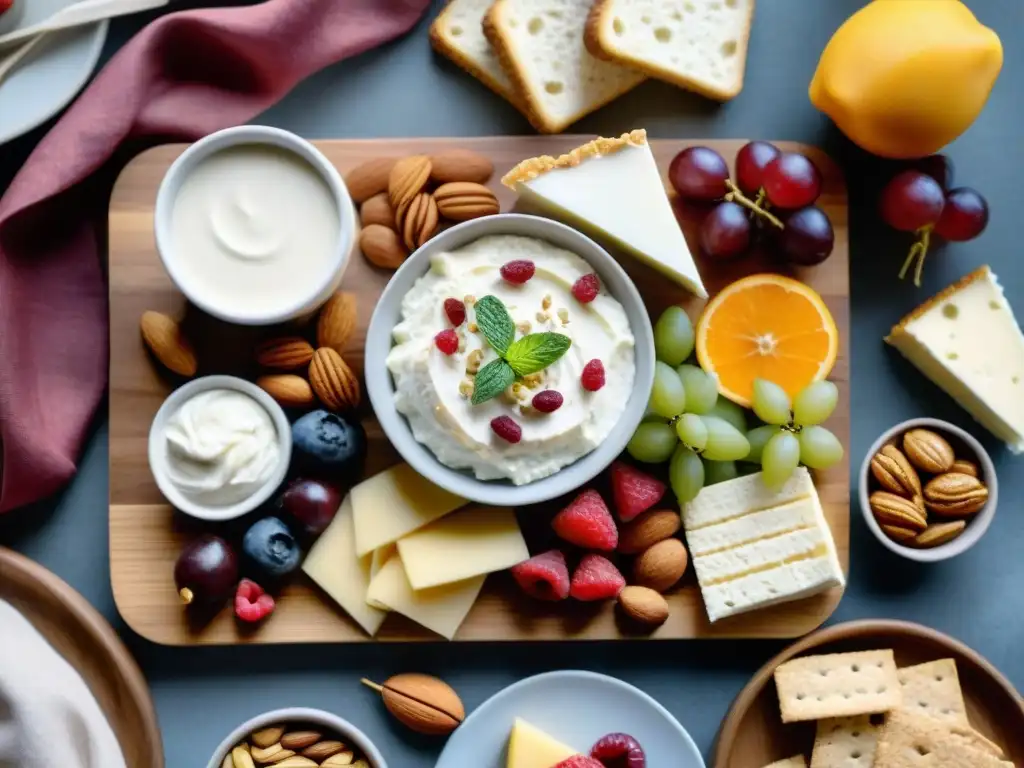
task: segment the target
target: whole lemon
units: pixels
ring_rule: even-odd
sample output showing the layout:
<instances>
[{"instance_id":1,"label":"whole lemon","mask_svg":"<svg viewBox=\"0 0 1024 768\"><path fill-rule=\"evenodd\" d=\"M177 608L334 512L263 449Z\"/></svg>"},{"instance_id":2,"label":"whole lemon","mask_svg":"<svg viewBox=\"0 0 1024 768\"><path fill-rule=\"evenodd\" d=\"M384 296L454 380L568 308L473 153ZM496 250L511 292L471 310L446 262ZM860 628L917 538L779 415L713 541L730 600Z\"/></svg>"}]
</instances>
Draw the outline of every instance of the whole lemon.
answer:
<instances>
[{"instance_id":1,"label":"whole lemon","mask_svg":"<svg viewBox=\"0 0 1024 768\"><path fill-rule=\"evenodd\" d=\"M960 0L874 0L848 19L836 32L824 50L809 89L810 98L815 107L827 114L852 141L870 152L888 158L907 159L931 155L961 135L976 119L986 102L1002 66L1003 54L1000 40L992 30L982 25Z\"/></svg>"}]
</instances>

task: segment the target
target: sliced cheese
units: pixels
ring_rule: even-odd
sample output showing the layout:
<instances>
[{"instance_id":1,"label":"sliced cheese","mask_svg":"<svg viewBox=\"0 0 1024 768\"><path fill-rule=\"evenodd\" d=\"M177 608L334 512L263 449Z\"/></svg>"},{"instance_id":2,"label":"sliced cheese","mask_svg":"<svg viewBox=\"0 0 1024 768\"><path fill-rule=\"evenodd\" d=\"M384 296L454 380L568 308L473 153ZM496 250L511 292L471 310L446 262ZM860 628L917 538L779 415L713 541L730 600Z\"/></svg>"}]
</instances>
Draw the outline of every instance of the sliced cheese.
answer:
<instances>
[{"instance_id":1,"label":"sliced cheese","mask_svg":"<svg viewBox=\"0 0 1024 768\"><path fill-rule=\"evenodd\" d=\"M367 591L366 600L383 605L448 639L452 639L472 607L487 577L479 576L459 582L419 591L413 590L406 575L400 556L395 554L385 564L379 573L373 578Z\"/></svg>"},{"instance_id":2,"label":"sliced cheese","mask_svg":"<svg viewBox=\"0 0 1024 768\"><path fill-rule=\"evenodd\" d=\"M506 768L550 768L579 753L558 741L543 731L520 718L515 718L509 740Z\"/></svg>"},{"instance_id":3,"label":"sliced cheese","mask_svg":"<svg viewBox=\"0 0 1024 768\"><path fill-rule=\"evenodd\" d=\"M419 590L459 581L509 568L528 559L530 555L513 510L509 508L471 507L448 516L399 540L397 546L407 576L413 589Z\"/></svg>"},{"instance_id":4,"label":"sliced cheese","mask_svg":"<svg viewBox=\"0 0 1024 768\"><path fill-rule=\"evenodd\" d=\"M682 507L682 519L687 532L759 511L769 509L817 494L807 468L798 467L780 490L774 491L765 486L760 473L748 475L712 485L702 489L695 499Z\"/></svg>"},{"instance_id":5,"label":"sliced cheese","mask_svg":"<svg viewBox=\"0 0 1024 768\"><path fill-rule=\"evenodd\" d=\"M371 559L370 572L371 581L382 568L384 564L397 552L397 545L393 543L374 550L369 556ZM378 603L371 602L368 597L366 601L369 605L385 611L389 611L388 606Z\"/></svg>"},{"instance_id":6,"label":"sliced cheese","mask_svg":"<svg viewBox=\"0 0 1024 768\"><path fill-rule=\"evenodd\" d=\"M703 586L708 586L761 571L765 571L793 561L827 554L826 543L823 532L816 528L807 528L760 540L753 541L744 545L705 556L693 558L694 567L699 583Z\"/></svg>"},{"instance_id":7,"label":"sliced cheese","mask_svg":"<svg viewBox=\"0 0 1024 768\"><path fill-rule=\"evenodd\" d=\"M353 514L351 495L346 495L333 521L313 545L305 559L302 567L305 573L369 634L374 635L386 618L387 612L366 604L366 596L370 581L371 556L358 557L356 553Z\"/></svg>"},{"instance_id":8,"label":"sliced cheese","mask_svg":"<svg viewBox=\"0 0 1024 768\"><path fill-rule=\"evenodd\" d=\"M707 526L685 533L691 557L696 557L737 547L751 542L818 525L819 517L819 505L815 497L808 497L778 507L759 511L718 524Z\"/></svg>"},{"instance_id":9,"label":"sliced cheese","mask_svg":"<svg viewBox=\"0 0 1024 768\"><path fill-rule=\"evenodd\" d=\"M350 490L355 522L356 550L360 556L369 554L374 550L397 541L408 534L423 527L466 504L466 500L439 487L420 475L408 464L399 464L355 486Z\"/></svg>"},{"instance_id":10,"label":"sliced cheese","mask_svg":"<svg viewBox=\"0 0 1024 768\"><path fill-rule=\"evenodd\" d=\"M737 614L807 597L844 584L841 570L837 570L837 564L828 555L795 562L768 571L764 571L701 589L709 618L712 622Z\"/></svg>"}]
</instances>

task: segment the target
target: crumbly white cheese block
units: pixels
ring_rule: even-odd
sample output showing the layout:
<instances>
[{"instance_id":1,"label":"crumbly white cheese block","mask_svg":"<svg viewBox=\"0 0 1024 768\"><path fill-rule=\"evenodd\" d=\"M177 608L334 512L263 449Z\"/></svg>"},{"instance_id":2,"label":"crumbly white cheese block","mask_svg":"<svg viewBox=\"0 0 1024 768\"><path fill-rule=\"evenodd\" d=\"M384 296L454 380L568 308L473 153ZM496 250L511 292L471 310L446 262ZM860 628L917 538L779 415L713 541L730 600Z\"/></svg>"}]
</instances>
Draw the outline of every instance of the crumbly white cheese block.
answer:
<instances>
[{"instance_id":1,"label":"crumbly white cheese block","mask_svg":"<svg viewBox=\"0 0 1024 768\"><path fill-rule=\"evenodd\" d=\"M813 558L827 553L826 533L815 527L792 531L781 535L758 540L733 548L707 555L693 558L695 572L701 585L709 586L778 567L799 560Z\"/></svg>"},{"instance_id":2,"label":"crumbly white cheese block","mask_svg":"<svg viewBox=\"0 0 1024 768\"><path fill-rule=\"evenodd\" d=\"M812 496L777 507L760 511L716 525L711 525L686 532L686 537L691 557L701 556L804 528L810 528L818 524L820 507Z\"/></svg>"},{"instance_id":3,"label":"crumbly white cheese block","mask_svg":"<svg viewBox=\"0 0 1024 768\"><path fill-rule=\"evenodd\" d=\"M827 557L820 557L812 559L801 560L767 571L759 572L730 581L720 583L701 590L709 618L712 622L738 614L808 597L845 584L841 568Z\"/></svg>"},{"instance_id":4,"label":"crumbly white cheese block","mask_svg":"<svg viewBox=\"0 0 1024 768\"><path fill-rule=\"evenodd\" d=\"M807 468L798 467L778 492L770 489L764 484L760 473L748 475L703 488L694 500L684 505L682 511L682 520L688 535L692 531L757 511L770 509L817 494Z\"/></svg>"}]
</instances>

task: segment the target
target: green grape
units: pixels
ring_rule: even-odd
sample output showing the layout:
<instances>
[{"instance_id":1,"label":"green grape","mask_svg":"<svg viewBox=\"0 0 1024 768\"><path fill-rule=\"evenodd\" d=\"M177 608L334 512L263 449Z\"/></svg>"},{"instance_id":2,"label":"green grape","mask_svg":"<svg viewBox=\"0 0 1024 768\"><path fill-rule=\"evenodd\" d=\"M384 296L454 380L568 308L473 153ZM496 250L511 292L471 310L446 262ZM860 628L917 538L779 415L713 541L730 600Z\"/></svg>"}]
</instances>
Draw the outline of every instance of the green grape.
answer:
<instances>
[{"instance_id":1,"label":"green grape","mask_svg":"<svg viewBox=\"0 0 1024 768\"><path fill-rule=\"evenodd\" d=\"M685 364L680 366L675 370L683 383L686 391L687 401L686 405L688 413L701 414L708 413L718 400L717 376L704 372L699 366Z\"/></svg>"},{"instance_id":2,"label":"green grape","mask_svg":"<svg viewBox=\"0 0 1024 768\"><path fill-rule=\"evenodd\" d=\"M750 445L750 451L745 460L749 462L761 463L762 453L765 446L772 436L778 433L780 429L777 425L764 425L755 428L747 432L747 438Z\"/></svg>"},{"instance_id":3,"label":"green grape","mask_svg":"<svg viewBox=\"0 0 1024 768\"><path fill-rule=\"evenodd\" d=\"M658 415L668 419L684 412L686 404L686 393L682 381L672 368L659 360L655 365L655 376L649 402L649 409Z\"/></svg>"},{"instance_id":4,"label":"green grape","mask_svg":"<svg viewBox=\"0 0 1024 768\"><path fill-rule=\"evenodd\" d=\"M698 495L704 484L704 464L699 456L684 445L679 444L672 455L669 467L669 479L672 489L680 504L691 501Z\"/></svg>"},{"instance_id":5,"label":"green grape","mask_svg":"<svg viewBox=\"0 0 1024 768\"><path fill-rule=\"evenodd\" d=\"M800 445L797 437L788 431L781 431L769 440L762 451L762 471L765 485L771 489L778 490L792 474L799 464L800 456Z\"/></svg>"},{"instance_id":6,"label":"green grape","mask_svg":"<svg viewBox=\"0 0 1024 768\"><path fill-rule=\"evenodd\" d=\"M798 436L800 447L800 461L807 466L816 469L827 469L842 460L844 453L842 444L830 431L823 427L815 425L803 427Z\"/></svg>"},{"instance_id":7,"label":"green grape","mask_svg":"<svg viewBox=\"0 0 1024 768\"><path fill-rule=\"evenodd\" d=\"M791 406L790 399L786 392L779 385L764 379L755 379L753 386L752 406L755 413L765 424L775 424L780 425L789 423Z\"/></svg>"},{"instance_id":8,"label":"green grape","mask_svg":"<svg viewBox=\"0 0 1024 768\"><path fill-rule=\"evenodd\" d=\"M818 381L812 383L803 389L796 397L793 402L793 411L795 423L803 426L820 424L829 418L836 406L838 399L838 387L830 381Z\"/></svg>"},{"instance_id":9,"label":"green grape","mask_svg":"<svg viewBox=\"0 0 1024 768\"><path fill-rule=\"evenodd\" d=\"M706 415L715 416L728 422L741 432L745 432L747 428L746 413L742 407L725 398L720 396Z\"/></svg>"},{"instance_id":10,"label":"green grape","mask_svg":"<svg viewBox=\"0 0 1024 768\"><path fill-rule=\"evenodd\" d=\"M651 422L644 422L639 425L626 447L628 453L636 460L647 463L662 463L668 460L678 444L678 439L673 427L665 423Z\"/></svg>"},{"instance_id":11,"label":"green grape","mask_svg":"<svg viewBox=\"0 0 1024 768\"><path fill-rule=\"evenodd\" d=\"M702 418L695 414L688 413L683 415L675 422L675 429L680 441L693 450L701 451L705 448L708 438L708 430Z\"/></svg>"},{"instance_id":12,"label":"green grape","mask_svg":"<svg viewBox=\"0 0 1024 768\"><path fill-rule=\"evenodd\" d=\"M673 366L679 365L690 356L694 348L694 332L692 324L686 312L680 306L671 306L665 310L654 325L654 339L656 356L658 360Z\"/></svg>"},{"instance_id":13,"label":"green grape","mask_svg":"<svg viewBox=\"0 0 1024 768\"><path fill-rule=\"evenodd\" d=\"M707 441L702 454L704 458L713 461L732 461L745 458L749 454L750 446L745 435L726 420L714 416L706 415L701 417L707 429Z\"/></svg>"},{"instance_id":14,"label":"green grape","mask_svg":"<svg viewBox=\"0 0 1024 768\"><path fill-rule=\"evenodd\" d=\"M739 472L736 463L732 461L704 461L704 483L706 487L717 483L734 479L739 476Z\"/></svg>"}]
</instances>

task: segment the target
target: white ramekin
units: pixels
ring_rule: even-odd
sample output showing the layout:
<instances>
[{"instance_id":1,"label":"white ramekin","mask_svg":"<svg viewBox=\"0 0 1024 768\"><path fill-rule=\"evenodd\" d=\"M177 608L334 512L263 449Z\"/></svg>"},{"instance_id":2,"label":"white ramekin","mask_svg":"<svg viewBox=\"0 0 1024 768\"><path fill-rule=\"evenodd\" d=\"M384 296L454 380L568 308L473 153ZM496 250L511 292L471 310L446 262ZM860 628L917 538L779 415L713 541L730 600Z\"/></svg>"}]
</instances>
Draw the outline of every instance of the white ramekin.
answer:
<instances>
[{"instance_id":1,"label":"white ramekin","mask_svg":"<svg viewBox=\"0 0 1024 768\"><path fill-rule=\"evenodd\" d=\"M243 325L270 325L309 315L317 309L334 293L341 281L357 239L359 225L351 197L338 171L314 145L291 132L266 126L244 125L215 132L192 144L173 162L161 182L157 195L154 218L156 247L166 270L177 287L192 303L209 314L227 322ZM291 151L303 159L319 172L334 196L340 225L339 240L330 266L315 282L311 282L307 295L300 301L282 311L261 313L257 310L242 316L211 303L196 292L175 258L175 247L171 227L171 221L175 200L183 182L193 168L210 155L228 148L248 144L264 144Z\"/></svg>"}]
</instances>

